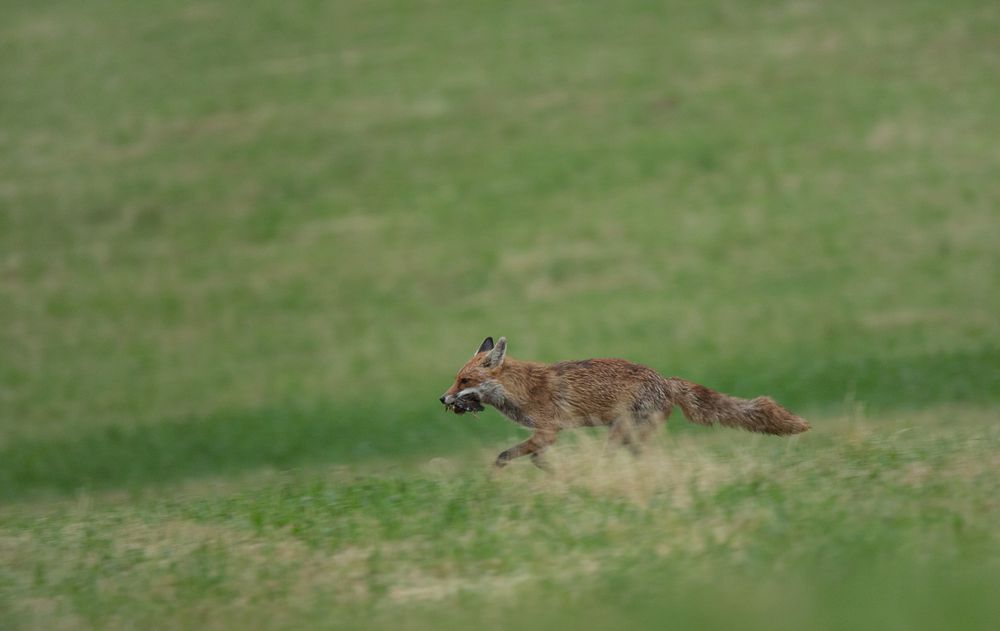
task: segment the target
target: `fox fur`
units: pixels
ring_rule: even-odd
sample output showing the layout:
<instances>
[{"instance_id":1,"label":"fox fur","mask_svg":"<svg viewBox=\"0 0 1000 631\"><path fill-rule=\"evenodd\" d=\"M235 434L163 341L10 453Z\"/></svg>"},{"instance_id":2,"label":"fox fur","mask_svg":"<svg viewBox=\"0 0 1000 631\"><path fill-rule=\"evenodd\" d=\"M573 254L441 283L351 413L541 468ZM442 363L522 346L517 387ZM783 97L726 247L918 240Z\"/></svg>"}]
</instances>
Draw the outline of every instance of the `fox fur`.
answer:
<instances>
[{"instance_id":1,"label":"fox fur","mask_svg":"<svg viewBox=\"0 0 1000 631\"><path fill-rule=\"evenodd\" d=\"M592 359L544 364L506 357L507 340L502 337L495 343L489 336L457 374L454 383L439 400L455 413L482 409L482 404L490 405L515 422L534 431L529 439L502 452L494 463L499 469L515 458L529 456L537 466L545 468L542 453L555 442L558 433L565 429L588 426L609 426L609 441L637 451L644 440L660 428L676 404L691 422L704 425L721 425L765 434L790 435L808 431L809 424L765 395L749 400L733 397L677 377L664 378L651 368L621 359Z\"/></svg>"}]
</instances>

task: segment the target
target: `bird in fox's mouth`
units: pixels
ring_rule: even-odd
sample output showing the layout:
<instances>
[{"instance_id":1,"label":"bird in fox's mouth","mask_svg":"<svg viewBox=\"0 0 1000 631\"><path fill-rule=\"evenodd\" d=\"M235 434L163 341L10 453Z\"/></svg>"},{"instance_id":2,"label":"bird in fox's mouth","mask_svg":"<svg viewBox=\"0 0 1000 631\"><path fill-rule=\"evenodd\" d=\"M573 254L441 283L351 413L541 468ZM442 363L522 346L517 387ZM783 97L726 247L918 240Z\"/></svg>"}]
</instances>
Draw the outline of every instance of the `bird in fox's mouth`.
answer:
<instances>
[{"instance_id":1,"label":"bird in fox's mouth","mask_svg":"<svg viewBox=\"0 0 1000 631\"><path fill-rule=\"evenodd\" d=\"M485 409L480 400L474 395L465 395L467 396L449 398L445 396L441 396L440 400L447 410L459 415L469 412L477 413Z\"/></svg>"}]
</instances>

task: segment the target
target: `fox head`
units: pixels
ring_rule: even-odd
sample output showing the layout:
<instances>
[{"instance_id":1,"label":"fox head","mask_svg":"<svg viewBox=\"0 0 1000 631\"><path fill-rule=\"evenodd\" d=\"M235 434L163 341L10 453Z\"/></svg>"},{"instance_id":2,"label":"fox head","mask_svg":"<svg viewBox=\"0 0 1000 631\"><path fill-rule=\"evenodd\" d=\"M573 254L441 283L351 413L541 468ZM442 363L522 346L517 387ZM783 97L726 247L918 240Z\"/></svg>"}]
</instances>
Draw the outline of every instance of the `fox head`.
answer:
<instances>
[{"instance_id":1,"label":"fox head","mask_svg":"<svg viewBox=\"0 0 1000 631\"><path fill-rule=\"evenodd\" d=\"M502 367L506 352L506 339L501 336L495 345L492 337L487 337L482 343L472 357L460 370L457 374L454 383L439 399L446 406L453 407L457 400L461 398L471 399L478 402L488 398L495 383L495 379Z\"/></svg>"}]
</instances>

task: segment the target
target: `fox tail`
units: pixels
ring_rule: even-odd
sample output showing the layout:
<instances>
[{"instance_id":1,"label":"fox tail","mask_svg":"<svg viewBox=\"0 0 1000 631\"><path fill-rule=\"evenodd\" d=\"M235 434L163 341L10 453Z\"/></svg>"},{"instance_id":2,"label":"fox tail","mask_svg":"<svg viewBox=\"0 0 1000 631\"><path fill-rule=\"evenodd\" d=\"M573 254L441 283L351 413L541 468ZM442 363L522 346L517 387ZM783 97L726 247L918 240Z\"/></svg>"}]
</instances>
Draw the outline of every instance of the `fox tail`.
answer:
<instances>
[{"instance_id":1,"label":"fox tail","mask_svg":"<svg viewBox=\"0 0 1000 631\"><path fill-rule=\"evenodd\" d=\"M665 380L668 394L673 403L679 406L688 420L696 424L709 425L719 424L727 427L738 428L753 432L777 435L791 435L807 431L810 427L808 423L777 403L769 397L762 396L749 400L733 397L683 379L673 377Z\"/></svg>"}]
</instances>

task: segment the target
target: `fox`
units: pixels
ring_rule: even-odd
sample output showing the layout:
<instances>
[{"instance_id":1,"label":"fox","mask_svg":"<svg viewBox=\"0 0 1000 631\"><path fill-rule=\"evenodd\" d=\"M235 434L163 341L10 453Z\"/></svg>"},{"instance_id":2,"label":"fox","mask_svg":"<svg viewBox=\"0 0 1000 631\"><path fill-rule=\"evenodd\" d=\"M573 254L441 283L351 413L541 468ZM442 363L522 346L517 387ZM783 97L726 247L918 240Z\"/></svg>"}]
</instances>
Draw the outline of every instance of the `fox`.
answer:
<instances>
[{"instance_id":1,"label":"fox","mask_svg":"<svg viewBox=\"0 0 1000 631\"><path fill-rule=\"evenodd\" d=\"M784 436L801 433L811 429L808 423L767 396L747 400L727 395L678 377L665 378L652 368L622 359L607 358L564 361L548 364L517 360L507 356L507 339L487 337L470 359L458 372L452 385L439 399L446 409L457 414L483 411L488 404L514 422L533 431L530 438L501 452L493 463L494 470L501 469L516 458L529 456L532 463L544 470L552 470L542 457L561 431L572 428L607 426L609 446L624 447L637 454L644 443L665 423L676 405L690 422L702 425L720 425L765 434Z\"/></svg>"}]
</instances>

